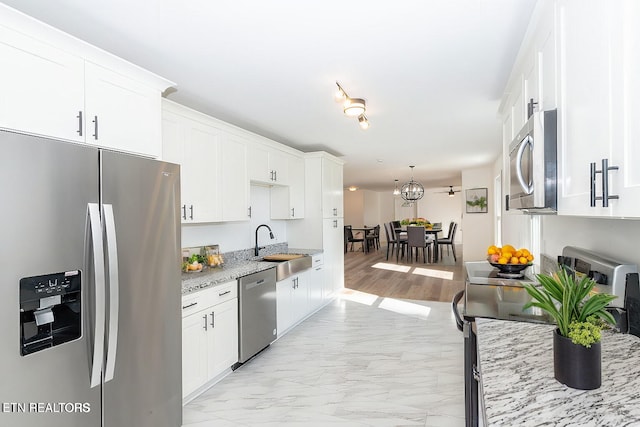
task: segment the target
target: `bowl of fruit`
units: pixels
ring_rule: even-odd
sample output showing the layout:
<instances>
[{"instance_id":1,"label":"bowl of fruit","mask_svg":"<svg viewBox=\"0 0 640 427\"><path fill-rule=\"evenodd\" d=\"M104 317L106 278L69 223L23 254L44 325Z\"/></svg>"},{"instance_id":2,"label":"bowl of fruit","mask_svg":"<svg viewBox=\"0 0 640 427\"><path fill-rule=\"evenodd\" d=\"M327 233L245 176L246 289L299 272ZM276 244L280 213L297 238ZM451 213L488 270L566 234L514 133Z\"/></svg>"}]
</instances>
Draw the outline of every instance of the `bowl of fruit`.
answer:
<instances>
[{"instance_id":1,"label":"bowl of fruit","mask_svg":"<svg viewBox=\"0 0 640 427\"><path fill-rule=\"evenodd\" d=\"M190 256L183 262L182 267L183 272L190 273L195 273L200 272L203 270L206 259L200 255L194 254Z\"/></svg>"},{"instance_id":2,"label":"bowl of fruit","mask_svg":"<svg viewBox=\"0 0 640 427\"><path fill-rule=\"evenodd\" d=\"M534 258L528 249L524 248L518 249L510 245L506 245L499 247L492 245L487 249L488 258L488 262L493 266L499 269L500 273L513 274L520 274L525 269L532 264Z\"/></svg>"}]
</instances>

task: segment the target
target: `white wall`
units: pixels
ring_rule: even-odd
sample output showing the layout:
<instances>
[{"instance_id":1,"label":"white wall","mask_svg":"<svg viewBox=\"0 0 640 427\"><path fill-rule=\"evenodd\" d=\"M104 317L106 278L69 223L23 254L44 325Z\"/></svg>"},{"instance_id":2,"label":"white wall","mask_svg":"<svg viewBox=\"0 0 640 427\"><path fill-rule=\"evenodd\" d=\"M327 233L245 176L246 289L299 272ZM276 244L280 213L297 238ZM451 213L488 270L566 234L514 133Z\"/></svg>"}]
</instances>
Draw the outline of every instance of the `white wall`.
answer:
<instances>
[{"instance_id":1,"label":"white wall","mask_svg":"<svg viewBox=\"0 0 640 427\"><path fill-rule=\"evenodd\" d=\"M204 224L182 225L182 247L190 247L216 244L220 245L221 252L227 252L255 247L255 230L258 225L263 224L270 225L276 239L270 240L268 230L262 228L259 232L259 241L261 246L277 243L287 242L287 229L285 220L270 220L270 191L268 187L252 185L250 195L252 210L252 218L248 221Z\"/></svg>"},{"instance_id":2,"label":"white wall","mask_svg":"<svg viewBox=\"0 0 640 427\"><path fill-rule=\"evenodd\" d=\"M364 227L364 190L351 191L345 190L343 197L344 224L353 226L354 227Z\"/></svg>"},{"instance_id":3,"label":"white wall","mask_svg":"<svg viewBox=\"0 0 640 427\"><path fill-rule=\"evenodd\" d=\"M461 206L465 206L463 209L461 229L464 230L463 245L463 260L467 261L482 260L486 259L486 248L493 243L494 234L493 232L494 218L493 197L494 171L493 164L485 167L466 170L462 170L462 179ZM466 213L466 206L464 203L466 190L474 188L482 188L485 187L488 189L488 213Z\"/></svg>"},{"instance_id":4,"label":"white wall","mask_svg":"<svg viewBox=\"0 0 640 427\"><path fill-rule=\"evenodd\" d=\"M363 225L372 226L381 225L380 204L380 193L373 191L366 190L362 192L364 196L363 211Z\"/></svg>"},{"instance_id":5,"label":"white wall","mask_svg":"<svg viewBox=\"0 0 640 427\"><path fill-rule=\"evenodd\" d=\"M449 197L448 193L443 193L443 189L425 189L424 197L418 203L417 216L424 218L432 223L441 222L443 229L443 235L446 237L448 233L448 228L451 221L458 223L458 231L456 232L455 243L462 243L461 220L462 222L462 196L463 192L456 192L453 197Z\"/></svg>"}]
</instances>

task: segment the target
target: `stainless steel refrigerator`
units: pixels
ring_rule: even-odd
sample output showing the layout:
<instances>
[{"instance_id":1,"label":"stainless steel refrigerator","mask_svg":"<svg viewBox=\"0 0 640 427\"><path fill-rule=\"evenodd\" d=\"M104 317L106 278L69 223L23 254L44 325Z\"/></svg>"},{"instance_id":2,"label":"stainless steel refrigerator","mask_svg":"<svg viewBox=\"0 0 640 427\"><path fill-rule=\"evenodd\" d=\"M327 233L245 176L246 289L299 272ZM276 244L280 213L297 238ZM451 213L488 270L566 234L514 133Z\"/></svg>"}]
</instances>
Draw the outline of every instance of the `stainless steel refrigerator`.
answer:
<instances>
[{"instance_id":1,"label":"stainless steel refrigerator","mask_svg":"<svg viewBox=\"0 0 640 427\"><path fill-rule=\"evenodd\" d=\"M181 363L179 166L172 164L70 143L0 131L0 399L0 426L25 427L180 427L182 419L181 392Z\"/></svg>"}]
</instances>

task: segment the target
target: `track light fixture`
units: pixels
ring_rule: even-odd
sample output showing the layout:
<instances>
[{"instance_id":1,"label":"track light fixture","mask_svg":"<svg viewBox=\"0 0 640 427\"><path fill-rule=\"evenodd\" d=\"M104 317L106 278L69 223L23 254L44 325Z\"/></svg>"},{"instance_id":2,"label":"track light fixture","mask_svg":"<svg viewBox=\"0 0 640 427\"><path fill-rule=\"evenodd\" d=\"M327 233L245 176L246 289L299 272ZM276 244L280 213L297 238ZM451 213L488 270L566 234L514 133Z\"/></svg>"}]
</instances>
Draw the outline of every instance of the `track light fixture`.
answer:
<instances>
[{"instance_id":1,"label":"track light fixture","mask_svg":"<svg viewBox=\"0 0 640 427\"><path fill-rule=\"evenodd\" d=\"M349 117L357 117L360 127L364 130L369 129L370 123L365 115L366 109L366 101L361 98L352 98L348 96L346 92L336 80L336 84L338 88L335 95L336 101L342 102L344 114Z\"/></svg>"},{"instance_id":2,"label":"track light fixture","mask_svg":"<svg viewBox=\"0 0 640 427\"><path fill-rule=\"evenodd\" d=\"M367 118L364 114L362 114L358 116L358 120L360 127L364 130L365 130L369 128L369 122Z\"/></svg>"},{"instance_id":3,"label":"track light fixture","mask_svg":"<svg viewBox=\"0 0 640 427\"><path fill-rule=\"evenodd\" d=\"M448 193L449 197L454 197L455 193L451 185L450 188L450 189Z\"/></svg>"}]
</instances>

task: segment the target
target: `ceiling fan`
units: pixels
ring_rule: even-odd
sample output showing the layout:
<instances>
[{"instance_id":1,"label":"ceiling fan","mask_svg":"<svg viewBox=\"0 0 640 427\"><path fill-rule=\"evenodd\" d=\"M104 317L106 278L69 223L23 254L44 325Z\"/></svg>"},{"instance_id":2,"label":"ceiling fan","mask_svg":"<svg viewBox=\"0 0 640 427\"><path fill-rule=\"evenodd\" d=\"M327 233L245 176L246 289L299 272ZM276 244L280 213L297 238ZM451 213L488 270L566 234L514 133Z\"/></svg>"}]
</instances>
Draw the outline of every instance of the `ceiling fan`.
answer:
<instances>
[{"instance_id":1,"label":"ceiling fan","mask_svg":"<svg viewBox=\"0 0 640 427\"><path fill-rule=\"evenodd\" d=\"M462 191L460 190L453 190L453 186L449 186L449 190L447 191L442 191L438 193L445 193L449 195L449 197L454 197L455 193Z\"/></svg>"}]
</instances>

